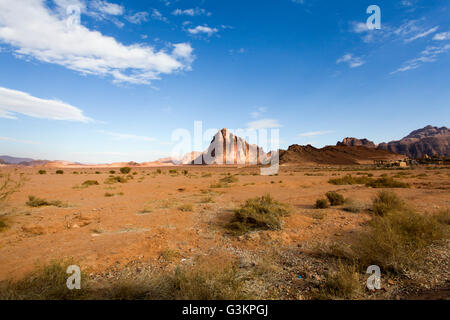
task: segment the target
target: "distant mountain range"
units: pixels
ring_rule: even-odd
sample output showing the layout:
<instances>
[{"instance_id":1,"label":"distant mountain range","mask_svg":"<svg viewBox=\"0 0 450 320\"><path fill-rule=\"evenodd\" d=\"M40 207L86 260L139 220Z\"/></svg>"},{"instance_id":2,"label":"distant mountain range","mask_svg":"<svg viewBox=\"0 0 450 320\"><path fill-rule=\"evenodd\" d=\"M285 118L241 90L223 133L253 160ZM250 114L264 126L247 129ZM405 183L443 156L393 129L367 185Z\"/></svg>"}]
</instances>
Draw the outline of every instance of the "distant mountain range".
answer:
<instances>
[{"instance_id":1,"label":"distant mountain range","mask_svg":"<svg viewBox=\"0 0 450 320\"><path fill-rule=\"evenodd\" d=\"M427 126L421 129L413 131L403 139L377 145L370 140L354 138L345 138L335 146L329 146L319 149L309 146L292 145L286 150L280 150L280 163L342 164L353 164L370 163L374 160L398 160L406 156L413 159L420 159L426 156L450 156L450 130L446 127L439 128L431 126ZM262 160L270 157L271 153L265 153L258 145L251 145L244 139L233 134L228 130L224 128L217 133L206 151L194 151L187 154L181 159L166 158L151 162L139 163L134 162L91 165L62 161L36 160L28 158L22 158L7 156L0 156L0 164L55 167L80 167L84 166L97 167L139 166L143 167L160 166L168 166L176 164L207 164L206 159L211 159L215 157L217 152L222 158L224 164L260 164ZM222 148L216 148L219 144Z\"/></svg>"},{"instance_id":2,"label":"distant mountain range","mask_svg":"<svg viewBox=\"0 0 450 320\"><path fill-rule=\"evenodd\" d=\"M446 157L450 156L450 130L446 127L442 127L440 128L429 125L421 129L416 130L400 140L393 141L376 145L373 142L366 139L346 138L341 142L336 143L338 147L343 145L350 146L362 146L370 148L375 148L379 150L385 150L404 155L412 159L421 159L427 156L441 156Z\"/></svg>"}]
</instances>

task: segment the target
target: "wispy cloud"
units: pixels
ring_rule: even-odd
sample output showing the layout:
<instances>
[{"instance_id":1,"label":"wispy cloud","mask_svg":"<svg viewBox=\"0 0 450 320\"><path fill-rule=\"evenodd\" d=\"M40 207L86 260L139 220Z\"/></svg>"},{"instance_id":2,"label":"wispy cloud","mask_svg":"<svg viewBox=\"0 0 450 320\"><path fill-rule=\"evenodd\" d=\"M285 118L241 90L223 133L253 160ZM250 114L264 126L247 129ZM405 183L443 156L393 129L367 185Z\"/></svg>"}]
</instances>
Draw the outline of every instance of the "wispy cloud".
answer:
<instances>
[{"instance_id":1,"label":"wispy cloud","mask_svg":"<svg viewBox=\"0 0 450 320\"><path fill-rule=\"evenodd\" d=\"M137 24L141 24L144 22L148 21L149 13L147 12L138 12L131 15L126 16L126 18L130 23Z\"/></svg>"},{"instance_id":2,"label":"wispy cloud","mask_svg":"<svg viewBox=\"0 0 450 320\"><path fill-rule=\"evenodd\" d=\"M450 32L444 32L436 34L435 34L433 38L433 40L442 41L446 40L450 40Z\"/></svg>"},{"instance_id":3,"label":"wispy cloud","mask_svg":"<svg viewBox=\"0 0 450 320\"><path fill-rule=\"evenodd\" d=\"M362 59L362 58L354 56L355 55L348 53L350 54L346 54L340 58L335 62L338 64L342 63L346 63L348 64L350 68L354 68L359 67L365 64L365 63Z\"/></svg>"},{"instance_id":4,"label":"wispy cloud","mask_svg":"<svg viewBox=\"0 0 450 320\"><path fill-rule=\"evenodd\" d=\"M136 141L153 142L158 140L156 139L151 137L135 135L133 134L120 133L107 131L99 130L98 132L108 135L118 140L131 140Z\"/></svg>"},{"instance_id":5,"label":"wispy cloud","mask_svg":"<svg viewBox=\"0 0 450 320\"><path fill-rule=\"evenodd\" d=\"M313 131L302 133L297 136L302 137L313 137L323 135L331 134L336 132L332 130L326 130L324 131Z\"/></svg>"},{"instance_id":6,"label":"wispy cloud","mask_svg":"<svg viewBox=\"0 0 450 320\"><path fill-rule=\"evenodd\" d=\"M161 12L160 11L156 9L152 9L152 13L151 15L152 19L162 21L167 22L167 18L163 16Z\"/></svg>"},{"instance_id":7,"label":"wispy cloud","mask_svg":"<svg viewBox=\"0 0 450 320\"><path fill-rule=\"evenodd\" d=\"M43 99L32 96L30 94L23 92L0 87L0 118L17 119L15 115L18 114L22 114L31 117L54 120L61 120L83 122L89 122L93 120L84 115L82 110L69 104L56 100Z\"/></svg>"},{"instance_id":8,"label":"wispy cloud","mask_svg":"<svg viewBox=\"0 0 450 320\"><path fill-rule=\"evenodd\" d=\"M175 9L172 13L173 15L178 16L192 16L190 17L204 15L210 16L211 14L211 13L206 11L205 9L196 7L197 8L192 8L181 10L183 9Z\"/></svg>"},{"instance_id":9,"label":"wispy cloud","mask_svg":"<svg viewBox=\"0 0 450 320\"><path fill-rule=\"evenodd\" d=\"M247 127L250 129L257 130L262 129L266 129L281 128L282 126L277 119L260 119L262 120L258 120L247 123Z\"/></svg>"},{"instance_id":10,"label":"wispy cloud","mask_svg":"<svg viewBox=\"0 0 450 320\"><path fill-rule=\"evenodd\" d=\"M258 118L260 117L268 111L268 108L266 107L257 107L255 111L251 112L251 114L250 114L252 118Z\"/></svg>"},{"instance_id":11,"label":"wispy cloud","mask_svg":"<svg viewBox=\"0 0 450 320\"><path fill-rule=\"evenodd\" d=\"M445 45L437 46L429 46L421 52L419 56L413 59L406 61L403 66L394 71L389 74L396 74L396 73L408 71L413 70L419 68L422 64L435 62L437 60L438 56L450 50L450 43Z\"/></svg>"},{"instance_id":12,"label":"wispy cloud","mask_svg":"<svg viewBox=\"0 0 450 320\"><path fill-rule=\"evenodd\" d=\"M418 34L410 38L405 39L404 41L407 42L411 42L418 39L423 38L437 31L439 27L440 26L435 26L437 27L434 27Z\"/></svg>"},{"instance_id":13,"label":"wispy cloud","mask_svg":"<svg viewBox=\"0 0 450 320\"><path fill-rule=\"evenodd\" d=\"M41 143L33 141L26 140L22 140L9 137L1 137L0 135L0 141L4 141L17 143L30 144L37 145Z\"/></svg>"},{"instance_id":14,"label":"wispy cloud","mask_svg":"<svg viewBox=\"0 0 450 320\"><path fill-rule=\"evenodd\" d=\"M15 49L15 56L33 58L42 62L60 65L84 74L89 74L113 77L114 82L125 82L139 84L149 84L153 80L158 80L164 74L172 74L176 72L190 69L190 62L194 59L187 59L176 56L172 52L165 50L156 51L153 47L138 43L129 45L124 45L111 36L106 36L96 30L91 30L82 25L68 26L65 16L57 15L57 9L52 10L46 6L44 1L23 0L11 5L9 1L1 0L0 5L0 41L9 45Z\"/></svg>"}]
</instances>

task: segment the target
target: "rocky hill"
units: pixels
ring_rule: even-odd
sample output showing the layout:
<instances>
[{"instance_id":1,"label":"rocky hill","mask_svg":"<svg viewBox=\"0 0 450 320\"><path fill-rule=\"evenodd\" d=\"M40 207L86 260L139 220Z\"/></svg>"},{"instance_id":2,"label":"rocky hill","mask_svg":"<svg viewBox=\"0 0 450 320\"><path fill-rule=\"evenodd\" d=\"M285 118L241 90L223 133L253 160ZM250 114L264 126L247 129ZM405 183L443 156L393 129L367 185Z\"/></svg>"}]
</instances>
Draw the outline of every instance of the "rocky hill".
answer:
<instances>
[{"instance_id":1,"label":"rocky hill","mask_svg":"<svg viewBox=\"0 0 450 320\"><path fill-rule=\"evenodd\" d=\"M292 163L305 164L303 165L316 164L343 165L366 164L373 164L373 160L400 160L405 157L385 150L378 150L374 148L369 148L361 146L349 146L345 145L337 146L329 146L319 149L309 145L305 146L295 145L291 145L288 150L280 150L280 164Z\"/></svg>"},{"instance_id":2,"label":"rocky hill","mask_svg":"<svg viewBox=\"0 0 450 320\"><path fill-rule=\"evenodd\" d=\"M378 149L382 150L386 150L407 156L410 158L418 159L423 158L426 156L442 156L446 157L450 156L450 130L446 127L441 127L441 128L430 126L426 126L426 127L412 132L407 136L400 140L387 143L382 143L378 145Z\"/></svg>"},{"instance_id":3,"label":"rocky hill","mask_svg":"<svg viewBox=\"0 0 450 320\"><path fill-rule=\"evenodd\" d=\"M350 137L346 137L348 138L344 138L342 142L338 142L337 145L338 146L362 146L370 148L376 148L376 147L375 143L367 139L361 139Z\"/></svg>"},{"instance_id":4,"label":"rocky hill","mask_svg":"<svg viewBox=\"0 0 450 320\"><path fill-rule=\"evenodd\" d=\"M203 152L198 152L196 151L186 154L181 161L173 161L177 164L195 164L199 165L212 164L239 164L243 165L256 164L260 164L261 162L267 155L258 145L250 145L246 140L231 133L228 129L224 128L217 133L213 138L207 150Z\"/></svg>"}]
</instances>

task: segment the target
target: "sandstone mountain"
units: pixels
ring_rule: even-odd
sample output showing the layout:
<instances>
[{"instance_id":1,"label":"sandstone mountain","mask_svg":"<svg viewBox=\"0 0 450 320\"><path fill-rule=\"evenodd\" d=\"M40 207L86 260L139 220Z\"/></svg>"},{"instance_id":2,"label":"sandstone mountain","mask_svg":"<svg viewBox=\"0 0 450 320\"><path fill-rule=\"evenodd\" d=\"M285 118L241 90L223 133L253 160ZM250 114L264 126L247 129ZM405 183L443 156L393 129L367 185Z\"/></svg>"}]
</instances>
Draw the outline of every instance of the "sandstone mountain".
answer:
<instances>
[{"instance_id":1,"label":"sandstone mountain","mask_svg":"<svg viewBox=\"0 0 450 320\"><path fill-rule=\"evenodd\" d=\"M280 164L293 163L306 165L315 164L343 165L366 164L373 164L374 160L400 160L405 157L385 150L378 150L374 148L369 148L361 146L349 146L345 145L337 146L329 146L319 149L316 148L310 145L305 146L295 145L291 145L288 150L280 150Z\"/></svg>"},{"instance_id":2,"label":"sandstone mountain","mask_svg":"<svg viewBox=\"0 0 450 320\"><path fill-rule=\"evenodd\" d=\"M442 128L434 127L429 125L423 128L412 132L404 138L398 141L394 141L387 143L382 143L378 145L378 149L385 150L408 156L410 158L420 159L426 156L442 156L446 157L450 156L450 130L446 127L440 127Z\"/></svg>"},{"instance_id":3,"label":"sandstone mountain","mask_svg":"<svg viewBox=\"0 0 450 320\"><path fill-rule=\"evenodd\" d=\"M260 164L267 159L268 155L258 146L254 144L250 145L246 140L231 133L228 129L224 128L217 133L213 138L207 150L203 152L194 151L185 155L181 161L174 161L174 163L203 165L208 164L238 164L243 165L256 164Z\"/></svg>"},{"instance_id":4,"label":"sandstone mountain","mask_svg":"<svg viewBox=\"0 0 450 320\"><path fill-rule=\"evenodd\" d=\"M348 138L344 138L342 142L338 142L337 145L338 146L362 146L370 148L376 148L376 147L375 143L367 139L361 139L346 137Z\"/></svg>"}]
</instances>

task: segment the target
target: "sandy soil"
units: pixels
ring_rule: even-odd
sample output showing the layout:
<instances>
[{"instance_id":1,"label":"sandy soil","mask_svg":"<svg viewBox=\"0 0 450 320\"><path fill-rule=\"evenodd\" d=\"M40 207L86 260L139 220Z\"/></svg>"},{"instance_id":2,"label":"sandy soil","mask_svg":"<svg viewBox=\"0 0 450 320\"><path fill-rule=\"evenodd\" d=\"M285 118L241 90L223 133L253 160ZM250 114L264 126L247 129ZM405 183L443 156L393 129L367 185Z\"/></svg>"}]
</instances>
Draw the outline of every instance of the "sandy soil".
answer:
<instances>
[{"instance_id":1,"label":"sandy soil","mask_svg":"<svg viewBox=\"0 0 450 320\"><path fill-rule=\"evenodd\" d=\"M359 185L337 186L329 184L327 180L350 173L354 175L359 171L346 172L339 168L283 166L278 176L259 176L257 168L217 167L188 167L161 168L162 174L156 174L156 168L133 168L133 179L126 183L104 184L111 169L101 168L64 169L64 175L55 174L56 168L45 168L48 174L38 175L39 168L20 168L0 167L0 174L10 173L15 179L21 173L26 180L20 191L12 195L7 204L9 229L0 233L0 281L20 277L34 268L36 264L66 257L73 258L77 264L94 272L101 272L117 264L123 265L133 261L155 261L165 249L171 249L179 252L184 261L198 255L204 255L226 250L231 253L243 251L252 252L265 252L267 241L288 248L301 246L309 242L347 241L369 220L369 215L348 213L338 208L325 209L323 219L316 219L317 210L313 208L315 201L329 191L338 191L346 196L369 204L378 190ZM263 195L269 192L274 198L291 206L293 212L286 219L282 231L262 232L245 239L227 235L224 226L229 220L233 209L249 198ZM419 168L412 172L413 177L397 178L412 184L412 189L396 189L397 193L414 207L423 212L432 212L450 206L450 170L427 170ZM32 208L25 204L30 195L49 200L58 200L69 203L67 208L50 207ZM227 173L237 174L239 181L224 188L210 188ZM84 188L78 187L86 180L96 180L101 184ZM374 178L384 173L395 175L397 171L373 170ZM194 211L181 211L180 206L191 203ZM169 174L172 169L177 169L178 174ZM106 198L105 193L115 194Z\"/></svg>"}]
</instances>

